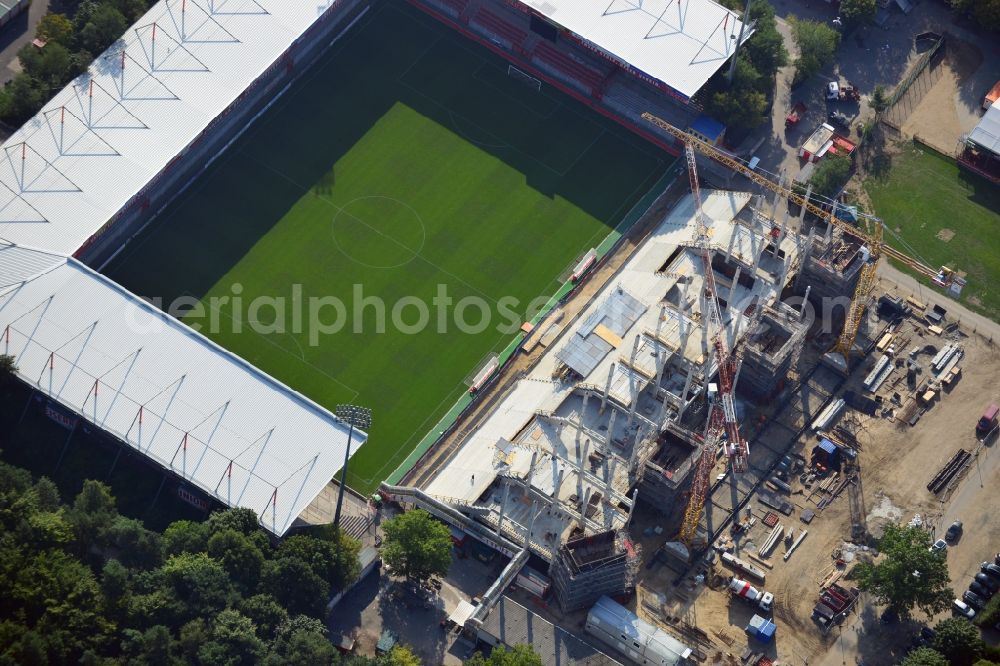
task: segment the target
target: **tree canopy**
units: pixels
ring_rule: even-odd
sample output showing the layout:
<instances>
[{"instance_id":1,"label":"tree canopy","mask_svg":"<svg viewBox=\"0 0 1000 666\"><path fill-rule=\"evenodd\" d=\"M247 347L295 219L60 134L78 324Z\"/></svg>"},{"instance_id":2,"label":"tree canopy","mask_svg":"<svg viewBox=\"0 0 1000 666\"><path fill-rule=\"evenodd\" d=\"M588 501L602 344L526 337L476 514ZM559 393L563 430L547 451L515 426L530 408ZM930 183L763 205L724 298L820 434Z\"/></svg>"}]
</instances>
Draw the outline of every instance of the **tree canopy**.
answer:
<instances>
[{"instance_id":1,"label":"tree canopy","mask_svg":"<svg viewBox=\"0 0 1000 666\"><path fill-rule=\"evenodd\" d=\"M929 647L921 647L912 651L900 662L900 666L949 666L948 659L944 657L941 653Z\"/></svg>"},{"instance_id":2,"label":"tree canopy","mask_svg":"<svg viewBox=\"0 0 1000 666\"><path fill-rule=\"evenodd\" d=\"M855 25L859 24L874 17L877 10L876 0L842 0L840 7L840 13L843 18L848 24Z\"/></svg>"},{"instance_id":3,"label":"tree canopy","mask_svg":"<svg viewBox=\"0 0 1000 666\"><path fill-rule=\"evenodd\" d=\"M258 525L254 512L241 509L216 512L204 524L178 520L161 534L147 529L140 521L117 514L116 500L105 484L87 480L69 506L62 504L56 486L45 477L35 481L27 471L0 462L0 619L0 663L250 664L338 664L343 662L327 637L323 619L331 580L345 586L358 577L358 543L338 531L325 539L299 535L275 547ZM352 664L391 664L387 661L346 660Z\"/></svg>"},{"instance_id":4,"label":"tree canopy","mask_svg":"<svg viewBox=\"0 0 1000 666\"><path fill-rule=\"evenodd\" d=\"M502 646L495 647L490 653L488 657L484 657L481 653L477 653L466 662L467 666L542 666L542 661L538 654L528 645L520 644L508 650Z\"/></svg>"},{"instance_id":5,"label":"tree canopy","mask_svg":"<svg viewBox=\"0 0 1000 666\"><path fill-rule=\"evenodd\" d=\"M706 112L730 128L737 130L750 129L766 121L769 97L773 88L774 76L779 68L787 64L788 54L781 35L778 31L773 7L765 0L753 0L750 9L750 20L756 22L755 32L746 42L736 61L732 82L728 82L728 67L725 67L712 78L705 89L706 103ZM743 3L739 0L727 0L723 4L735 11L742 11Z\"/></svg>"},{"instance_id":6,"label":"tree canopy","mask_svg":"<svg viewBox=\"0 0 1000 666\"><path fill-rule=\"evenodd\" d=\"M919 527L903 527L896 525L888 525L879 543L880 561L873 563L862 563L855 569L861 588L871 593L880 604L885 604L904 618L909 618L914 608L930 615L947 610L954 595L949 585L950 579L945 558L930 550L931 538L929 531Z\"/></svg>"},{"instance_id":7,"label":"tree canopy","mask_svg":"<svg viewBox=\"0 0 1000 666\"><path fill-rule=\"evenodd\" d=\"M986 29L1000 32L1000 0L950 0L950 4L955 11L970 16Z\"/></svg>"},{"instance_id":8,"label":"tree canopy","mask_svg":"<svg viewBox=\"0 0 1000 666\"><path fill-rule=\"evenodd\" d=\"M815 21L800 19L790 15L788 20L792 28L793 38L799 50L799 55L795 61L795 82L801 82L815 75L824 67L834 61L840 38L840 34L824 23Z\"/></svg>"},{"instance_id":9,"label":"tree canopy","mask_svg":"<svg viewBox=\"0 0 1000 666\"><path fill-rule=\"evenodd\" d=\"M96 55L104 51L123 35L128 26L145 14L152 0L64 0L60 5L67 13L49 13L40 20L34 36L47 42L42 49L28 43L17 53L23 70L8 85L0 90L0 120L18 126L38 112L53 94L86 69Z\"/></svg>"},{"instance_id":10,"label":"tree canopy","mask_svg":"<svg viewBox=\"0 0 1000 666\"><path fill-rule=\"evenodd\" d=\"M435 575L446 575L451 561L451 541L449 528L443 523L435 519L424 510L416 509L402 514L384 523L383 530L385 535L383 558L392 569L410 580L422 582Z\"/></svg>"},{"instance_id":11,"label":"tree canopy","mask_svg":"<svg viewBox=\"0 0 1000 666\"><path fill-rule=\"evenodd\" d=\"M832 197L839 193L850 178L852 165L848 157L840 155L827 155L819 163L809 181L812 186L812 192L823 197Z\"/></svg>"},{"instance_id":12,"label":"tree canopy","mask_svg":"<svg viewBox=\"0 0 1000 666\"><path fill-rule=\"evenodd\" d=\"M953 617L941 621L935 627L935 635L932 641L932 647L945 657L952 666L970 666L983 655L985 647L978 628L964 618Z\"/></svg>"}]
</instances>

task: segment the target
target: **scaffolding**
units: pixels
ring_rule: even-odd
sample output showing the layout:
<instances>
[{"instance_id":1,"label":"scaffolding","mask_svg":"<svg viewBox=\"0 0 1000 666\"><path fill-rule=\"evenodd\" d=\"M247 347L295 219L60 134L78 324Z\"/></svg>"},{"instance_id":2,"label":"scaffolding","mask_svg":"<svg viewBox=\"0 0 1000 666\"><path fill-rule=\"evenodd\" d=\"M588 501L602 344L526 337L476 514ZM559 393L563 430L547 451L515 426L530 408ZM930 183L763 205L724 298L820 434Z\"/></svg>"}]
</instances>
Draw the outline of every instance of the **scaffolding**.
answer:
<instances>
[{"instance_id":1,"label":"scaffolding","mask_svg":"<svg viewBox=\"0 0 1000 666\"><path fill-rule=\"evenodd\" d=\"M550 568L550 574L561 608L567 613L590 605L603 595L614 596L623 594L633 586L641 558L638 545L632 543L621 530L610 530L589 536L572 539L560 546Z\"/></svg>"}]
</instances>

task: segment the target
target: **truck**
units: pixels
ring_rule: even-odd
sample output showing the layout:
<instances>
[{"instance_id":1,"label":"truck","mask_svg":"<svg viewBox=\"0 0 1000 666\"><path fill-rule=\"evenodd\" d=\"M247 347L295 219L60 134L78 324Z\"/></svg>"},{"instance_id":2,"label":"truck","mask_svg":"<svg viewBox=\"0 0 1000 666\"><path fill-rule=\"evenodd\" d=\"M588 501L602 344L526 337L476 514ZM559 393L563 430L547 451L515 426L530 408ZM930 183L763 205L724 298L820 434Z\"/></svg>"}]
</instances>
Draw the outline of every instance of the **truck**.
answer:
<instances>
[{"instance_id":1,"label":"truck","mask_svg":"<svg viewBox=\"0 0 1000 666\"><path fill-rule=\"evenodd\" d=\"M860 101L860 92L855 86L848 84L841 84L836 81L832 81L827 84L826 97L827 101Z\"/></svg>"},{"instance_id":2,"label":"truck","mask_svg":"<svg viewBox=\"0 0 1000 666\"><path fill-rule=\"evenodd\" d=\"M749 603L758 607L764 612L771 612L773 605L773 594L756 589L747 581L733 577L729 582L728 587L734 598L739 598Z\"/></svg>"}]
</instances>

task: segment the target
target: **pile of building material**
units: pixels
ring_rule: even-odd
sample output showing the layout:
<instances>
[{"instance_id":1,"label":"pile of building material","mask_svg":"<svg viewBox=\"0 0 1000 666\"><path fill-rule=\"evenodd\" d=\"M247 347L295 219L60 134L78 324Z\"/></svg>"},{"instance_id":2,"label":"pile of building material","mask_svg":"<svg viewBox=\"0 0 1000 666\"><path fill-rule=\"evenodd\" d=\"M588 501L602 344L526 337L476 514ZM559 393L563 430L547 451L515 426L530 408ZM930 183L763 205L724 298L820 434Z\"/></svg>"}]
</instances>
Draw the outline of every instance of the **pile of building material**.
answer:
<instances>
[{"instance_id":1,"label":"pile of building material","mask_svg":"<svg viewBox=\"0 0 1000 666\"><path fill-rule=\"evenodd\" d=\"M972 454L964 449L960 448L956 453L937 473L927 485L927 489L934 494L938 494L947 488L955 478L960 478L961 473L965 471L971 464Z\"/></svg>"},{"instance_id":2,"label":"pile of building material","mask_svg":"<svg viewBox=\"0 0 1000 666\"><path fill-rule=\"evenodd\" d=\"M813 608L812 618L826 631L841 620L851 609L859 598L859 589L853 588L847 589L837 584L832 584L821 592L819 599Z\"/></svg>"}]
</instances>

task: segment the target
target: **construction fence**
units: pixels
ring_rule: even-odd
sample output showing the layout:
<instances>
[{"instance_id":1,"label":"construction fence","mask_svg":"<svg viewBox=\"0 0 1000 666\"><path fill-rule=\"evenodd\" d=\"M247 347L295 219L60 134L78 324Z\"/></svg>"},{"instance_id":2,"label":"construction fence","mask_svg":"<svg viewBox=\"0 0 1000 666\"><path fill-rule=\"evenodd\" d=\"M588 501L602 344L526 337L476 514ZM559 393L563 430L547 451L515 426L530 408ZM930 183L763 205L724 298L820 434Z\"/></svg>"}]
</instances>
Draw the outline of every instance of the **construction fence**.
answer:
<instances>
[{"instance_id":1,"label":"construction fence","mask_svg":"<svg viewBox=\"0 0 1000 666\"><path fill-rule=\"evenodd\" d=\"M887 100L886 108L880 116L880 121L901 137L902 133L901 127L909 116L940 76L941 72L940 66L946 52L945 46L946 40L942 35L927 35L926 40L933 41L933 45L921 55L909 73L896 87Z\"/></svg>"}]
</instances>

